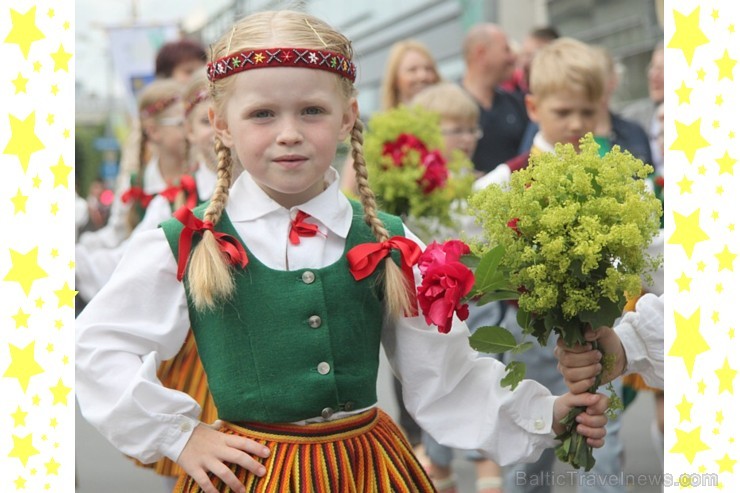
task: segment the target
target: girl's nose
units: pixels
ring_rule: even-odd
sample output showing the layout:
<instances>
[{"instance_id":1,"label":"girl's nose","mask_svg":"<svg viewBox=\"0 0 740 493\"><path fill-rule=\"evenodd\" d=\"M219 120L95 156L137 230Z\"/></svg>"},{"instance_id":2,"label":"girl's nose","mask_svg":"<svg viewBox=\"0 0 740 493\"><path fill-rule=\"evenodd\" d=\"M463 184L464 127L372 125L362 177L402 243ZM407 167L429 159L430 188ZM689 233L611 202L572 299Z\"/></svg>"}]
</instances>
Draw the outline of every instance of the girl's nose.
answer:
<instances>
[{"instance_id":1,"label":"girl's nose","mask_svg":"<svg viewBox=\"0 0 740 493\"><path fill-rule=\"evenodd\" d=\"M277 143L284 145L294 145L301 142L303 138L301 133L293 121L286 121L281 127L280 131L277 137Z\"/></svg>"}]
</instances>

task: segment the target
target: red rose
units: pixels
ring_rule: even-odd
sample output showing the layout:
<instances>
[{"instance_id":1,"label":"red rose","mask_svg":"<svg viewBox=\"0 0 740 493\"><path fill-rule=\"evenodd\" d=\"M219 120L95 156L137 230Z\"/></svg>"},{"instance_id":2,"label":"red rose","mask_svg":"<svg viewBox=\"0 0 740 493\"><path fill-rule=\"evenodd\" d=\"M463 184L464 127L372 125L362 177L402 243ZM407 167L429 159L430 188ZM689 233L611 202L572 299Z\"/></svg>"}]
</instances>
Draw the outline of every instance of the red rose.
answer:
<instances>
[{"instance_id":1,"label":"red rose","mask_svg":"<svg viewBox=\"0 0 740 493\"><path fill-rule=\"evenodd\" d=\"M382 154L385 156L390 156L395 166L402 166L404 158L410 149L418 150L422 156L428 152L423 142L413 135L409 134L403 133L394 141L384 143Z\"/></svg>"},{"instance_id":2,"label":"red rose","mask_svg":"<svg viewBox=\"0 0 740 493\"><path fill-rule=\"evenodd\" d=\"M655 181L654 181L657 188L660 189L664 188L664 181L665 181L663 176L659 176L655 178Z\"/></svg>"},{"instance_id":3,"label":"red rose","mask_svg":"<svg viewBox=\"0 0 740 493\"><path fill-rule=\"evenodd\" d=\"M427 323L437 325L439 333L447 333L451 330L452 318L455 313L462 320L467 320L469 313L468 304L461 304L461 300L469 293L476 279L470 269L460 262L455 261L450 263L433 263L427 266L426 273L423 277L421 285L417 289L420 307Z\"/></svg>"},{"instance_id":4,"label":"red rose","mask_svg":"<svg viewBox=\"0 0 740 493\"><path fill-rule=\"evenodd\" d=\"M434 264L440 264L458 262L461 256L470 253L470 249L468 245L459 240L450 240L441 245L435 241L428 245L425 250L419 258L417 264L423 277L426 273L427 269Z\"/></svg>"},{"instance_id":5,"label":"red rose","mask_svg":"<svg viewBox=\"0 0 740 493\"><path fill-rule=\"evenodd\" d=\"M507 222L507 226L516 232L518 236L521 236L521 233L518 227L519 218L513 218Z\"/></svg>"},{"instance_id":6,"label":"red rose","mask_svg":"<svg viewBox=\"0 0 740 493\"><path fill-rule=\"evenodd\" d=\"M422 164L425 168L425 172L420 181L423 187L424 193L429 193L436 189L444 186L448 177L448 172L445 160L437 149L433 152L429 152L422 156Z\"/></svg>"}]
</instances>

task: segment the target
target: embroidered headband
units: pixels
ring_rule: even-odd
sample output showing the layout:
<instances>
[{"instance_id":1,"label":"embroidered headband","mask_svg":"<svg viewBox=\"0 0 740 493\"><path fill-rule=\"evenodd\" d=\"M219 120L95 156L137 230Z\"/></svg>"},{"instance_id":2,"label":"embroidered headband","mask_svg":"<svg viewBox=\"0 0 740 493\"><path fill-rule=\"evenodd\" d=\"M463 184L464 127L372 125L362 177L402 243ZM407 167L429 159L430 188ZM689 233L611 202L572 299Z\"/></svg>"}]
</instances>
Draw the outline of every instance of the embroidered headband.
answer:
<instances>
[{"instance_id":1,"label":"embroidered headband","mask_svg":"<svg viewBox=\"0 0 740 493\"><path fill-rule=\"evenodd\" d=\"M342 54L327 50L296 48L276 48L272 49L259 49L236 52L209 63L207 67L207 78L212 82L246 70L257 68L288 66L319 69L335 73L354 83L356 76L356 66L346 57Z\"/></svg>"},{"instance_id":2,"label":"embroidered headband","mask_svg":"<svg viewBox=\"0 0 740 493\"><path fill-rule=\"evenodd\" d=\"M185 110L185 116L187 117L197 105L201 102L209 98L209 92L206 90L201 90L196 93L194 98L186 103Z\"/></svg>"},{"instance_id":3,"label":"embroidered headband","mask_svg":"<svg viewBox=\"0 0 740 493\"><path fill-rule=\"evenodd\" d=\"M172 97L170 98L158 100L144 107L140 111L140 115L143 117L151 117L163 111L174 103L180 99L177 97Z\"/></svg>"}]
</instances>

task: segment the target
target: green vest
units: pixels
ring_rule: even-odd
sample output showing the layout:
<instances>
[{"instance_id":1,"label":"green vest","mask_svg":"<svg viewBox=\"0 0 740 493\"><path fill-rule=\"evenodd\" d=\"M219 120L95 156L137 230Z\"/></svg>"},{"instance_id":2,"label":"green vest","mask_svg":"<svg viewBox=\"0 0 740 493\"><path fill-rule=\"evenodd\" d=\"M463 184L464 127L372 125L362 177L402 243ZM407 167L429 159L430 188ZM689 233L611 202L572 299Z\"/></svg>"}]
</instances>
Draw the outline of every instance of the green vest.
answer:
<instances>
[{"instance_id":1,"label":"green vest","mask_svg":"<svg viewBox=\"0 0 740 493\"><path fill-rule=\"evenodd\" d=\"M292 422L319 416L328 417L335 412L367 407L377 403L376 388L381 328L384 316L379 278L383 263L374 274L360 281L355 281L350 272L346 254L354 245L377 241L363 219L361 206L352 201L353 218L343 254L339 260L325 268L282 271L270 269L245 247L250 261L245 269L234 268L235 291L229 300L210 310L198 311L194 307L185 275L185 283L191 325L220 419L231 421L274 422ZM182 224L174 219L161 224L176 258ZM379 214L392 236L404 234L402 223L398 217ZM215 229L233 236L242 243L225 211ZM206 204L195 209L194 214L202 219ZM195 234L194 245L200 236Z\"/></svg>"}]
</instances>

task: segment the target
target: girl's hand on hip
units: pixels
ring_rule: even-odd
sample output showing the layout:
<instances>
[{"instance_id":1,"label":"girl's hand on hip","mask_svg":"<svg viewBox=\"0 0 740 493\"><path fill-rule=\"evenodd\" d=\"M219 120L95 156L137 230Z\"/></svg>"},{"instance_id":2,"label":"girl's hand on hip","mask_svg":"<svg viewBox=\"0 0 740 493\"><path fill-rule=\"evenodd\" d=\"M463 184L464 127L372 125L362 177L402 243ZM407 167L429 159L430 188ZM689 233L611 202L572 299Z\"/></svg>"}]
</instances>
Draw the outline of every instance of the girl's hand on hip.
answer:
<instances>
[{"instance_id":1,"label":"girl's hand on hip","mask_svg":"<svg viewBox=\"0 0 740 493\"><path fill-rule=\"evenodd\" d=\"M217 430L222 426L222 421L216 421L211 425L199 424L195 429L178 458L177 462L199 485L205 493L218 493L208 474L211 473L218 477L236 493L245 493L245 487L237 478L226 463L239 465L258 476L263 476L266 471L264 466L251 456L254 455L263 458L268 457L270 452L268 448L248 438L223 433Z\"/></svg>"}]
</instances>

